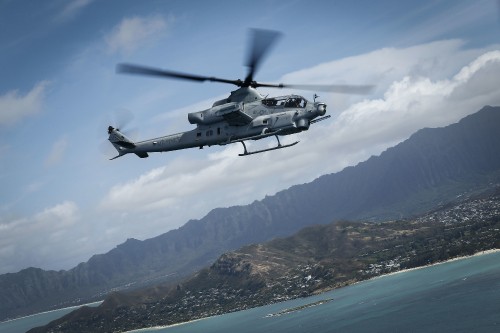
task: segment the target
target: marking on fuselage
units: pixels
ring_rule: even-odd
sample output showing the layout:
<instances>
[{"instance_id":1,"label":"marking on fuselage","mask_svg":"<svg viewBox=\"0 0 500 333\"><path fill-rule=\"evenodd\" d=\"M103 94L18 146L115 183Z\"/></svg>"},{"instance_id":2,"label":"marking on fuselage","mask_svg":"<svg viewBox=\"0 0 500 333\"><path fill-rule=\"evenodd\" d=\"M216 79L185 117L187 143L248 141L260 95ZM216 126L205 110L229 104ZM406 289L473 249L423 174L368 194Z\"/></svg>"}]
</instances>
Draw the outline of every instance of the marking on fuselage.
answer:
<instances>
[{"instance_id":1,"label":"marking on fuselage","mask_svg":"<svg viewBox=\"0 0 500 333\"><path fill-rule=\"evenodd\" d=\"M177 135L175 136L168 137L157 141L157 144L160 146L166 146L177 143L180 141L181 135Z\"/></svg>"}]
</instances>

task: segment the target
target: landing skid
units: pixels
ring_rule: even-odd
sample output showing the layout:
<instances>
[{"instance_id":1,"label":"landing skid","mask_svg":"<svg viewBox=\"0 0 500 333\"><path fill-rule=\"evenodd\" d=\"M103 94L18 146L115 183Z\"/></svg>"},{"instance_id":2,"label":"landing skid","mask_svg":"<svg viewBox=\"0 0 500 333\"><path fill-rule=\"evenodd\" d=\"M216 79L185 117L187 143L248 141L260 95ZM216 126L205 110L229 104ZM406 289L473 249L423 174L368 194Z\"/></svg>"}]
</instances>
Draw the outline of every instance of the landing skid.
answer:
<instances>
[{"instance_id":1,"label":"landing skid","mask_svg":"<svg viewBox=\"0 0 500 333\"><path fill-rule=\"evenodd\" d=\"M245 156L274 150L290 147L295 145L300 142L298 141L294 142L294 143L283 145L281 144L279 139L277 135L275 135L276 138L278 142L278 145L275 147L265 149L249 152L248 151L246 146L243 140L239 142L241 142L244 148L244 153L238 155L241 156Z\"/></svg>"}]
</instances>

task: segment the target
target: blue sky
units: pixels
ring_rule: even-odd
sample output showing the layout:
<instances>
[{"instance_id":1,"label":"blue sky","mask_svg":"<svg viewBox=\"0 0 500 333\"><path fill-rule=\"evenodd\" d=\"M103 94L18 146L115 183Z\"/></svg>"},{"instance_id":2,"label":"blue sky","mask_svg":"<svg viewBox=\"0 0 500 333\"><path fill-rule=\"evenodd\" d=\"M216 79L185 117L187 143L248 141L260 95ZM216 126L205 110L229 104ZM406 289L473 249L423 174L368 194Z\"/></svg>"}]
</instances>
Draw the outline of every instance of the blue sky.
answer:
<instances>
[{"instance_id":1,"label":"blue sky","mask_svg":"<svg viewBox=\"0 0 500 333\"><path fill-rule=\"evenodd\" d=\"M191 219L202 217L213 208L247 204L283 189L356 164L407 138L419 128L445 126L487 105L500 105L500 25L498 1L220 1L94 1L90 0L4 1L0 2L0 191L0 273L13 272L32 265L46 269L67 269L97 253L105 252L130 237L145 239L178 227ZM333 119L284 141L301 140L300 144L288 149L242 158L237 156L241 149L239 145L157 154L143 160L131 155L109 162L106 156L106 126L120 113L133 113L132 137L142 139L190 129L186 113L207 108L216 100L224 97L234 88L227 85L164 80L115 74L116 63L127 62L231 79L244 78L246 70L244 63L249 27L282 31L283 35L259 69L256 78L264 82L377 84L375 92L367 97L319 93ZM262 90L262 94L281 95L294 92L312 100L313 92ZM272 144L262 139L256 146Z\"/></svg>"}]
</instances>

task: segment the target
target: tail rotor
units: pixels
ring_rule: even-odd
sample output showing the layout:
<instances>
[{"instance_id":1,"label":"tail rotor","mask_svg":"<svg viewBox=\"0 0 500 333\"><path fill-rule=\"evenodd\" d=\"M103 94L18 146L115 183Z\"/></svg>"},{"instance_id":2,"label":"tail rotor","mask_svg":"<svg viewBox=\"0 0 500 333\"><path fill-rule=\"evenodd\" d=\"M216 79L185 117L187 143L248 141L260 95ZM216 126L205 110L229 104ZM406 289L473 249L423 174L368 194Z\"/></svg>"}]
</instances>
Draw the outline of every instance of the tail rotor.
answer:
<instances>
[{"instance_id":1,"label":"tail rotor","mask_svg":"<svg viewBox=\"0 0 500 333\"><path fill-rule=\"evenodd\" d=\"M129 126L133 119L133 113L126 109L121 109L106 116L101 123L99 133L101 133L99 136L102 136L102 132L103 127L107 127L108 140L101 143L100 148L101 152L109 159L111 160L126 154L128 149L134 149L135 145L131 137L135 137L136 130L135 130ZM119 156L115 156L117 151Z\"/></svg>"}]
</instances>

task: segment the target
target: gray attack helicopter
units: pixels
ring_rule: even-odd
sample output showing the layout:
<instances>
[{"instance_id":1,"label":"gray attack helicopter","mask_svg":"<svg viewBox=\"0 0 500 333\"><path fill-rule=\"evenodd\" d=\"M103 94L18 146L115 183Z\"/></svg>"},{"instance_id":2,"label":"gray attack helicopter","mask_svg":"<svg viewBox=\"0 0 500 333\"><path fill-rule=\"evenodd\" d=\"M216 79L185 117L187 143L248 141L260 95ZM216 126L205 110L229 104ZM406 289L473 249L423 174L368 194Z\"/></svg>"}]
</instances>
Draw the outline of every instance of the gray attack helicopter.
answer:
<instances>
[{"instance_id":1,"label":"gray attack helicopter","mask_svg":"<svg viewBox=\"0 0 500 333\"><path fill-rule=\"evenodd\" d=\"M112 125L108 127L109 140L118 152L114 159L129 153L133 153L142 158L146 158L150 152L165 152L190 148L237 143L242 143L244 151L239 155L244 156L297 145L298 141L288 144L281 144L279 137L308 130L311 124L327 119L325 103L316 101L316 93L312 102L299 95L289 95L277 97L264 97L256 91L257 87L286 88L356 94L365 94L370 92L374 86L368 85L315 85L293 84L272 84L256 82L254 76L263 58L281 34L275 31L252 29L251 34L251 45L246 64L248 72L244 80L231 80L214 77L202 76L130 64L117 64L117 72L202 82L206 81L233 84L240 88L231 92L229 97L215 102L210 109L188 113L188 121L197 127L192 130L138 142L134 142ZM248 151L244 141L262 139L272 136L276 137L277 145L271 148L254 151Z\"/></svg>"}]
</instances>

